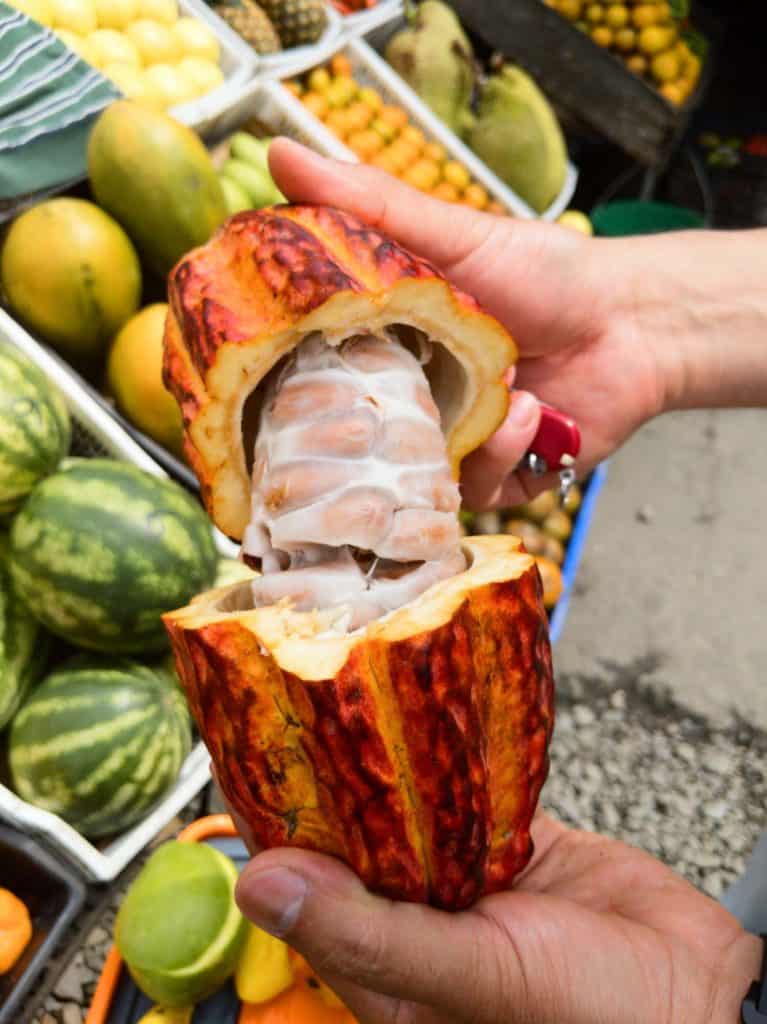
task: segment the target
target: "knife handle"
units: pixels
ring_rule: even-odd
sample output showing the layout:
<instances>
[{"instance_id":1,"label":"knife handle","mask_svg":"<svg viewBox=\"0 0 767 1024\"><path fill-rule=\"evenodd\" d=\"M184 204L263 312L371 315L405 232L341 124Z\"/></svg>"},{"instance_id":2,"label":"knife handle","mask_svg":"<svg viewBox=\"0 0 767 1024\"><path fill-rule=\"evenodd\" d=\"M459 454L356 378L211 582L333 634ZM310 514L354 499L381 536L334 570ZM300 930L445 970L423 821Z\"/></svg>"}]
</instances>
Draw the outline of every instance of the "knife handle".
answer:
<instances>
[{"instance_id":1,"label":"knife handle","mask_svg":"<svg viewBox=\"0 0 767 1024\"><path fill-rule=\"evenodd\" d=\"M536 473L541 473L549 471L558 472L572 468L581 448L581 438L580 431L574 419L562 412L544 403L540 403L541 409L541 418L539 428L524 459L524 464Z\"/></svg>"}]
</instances>

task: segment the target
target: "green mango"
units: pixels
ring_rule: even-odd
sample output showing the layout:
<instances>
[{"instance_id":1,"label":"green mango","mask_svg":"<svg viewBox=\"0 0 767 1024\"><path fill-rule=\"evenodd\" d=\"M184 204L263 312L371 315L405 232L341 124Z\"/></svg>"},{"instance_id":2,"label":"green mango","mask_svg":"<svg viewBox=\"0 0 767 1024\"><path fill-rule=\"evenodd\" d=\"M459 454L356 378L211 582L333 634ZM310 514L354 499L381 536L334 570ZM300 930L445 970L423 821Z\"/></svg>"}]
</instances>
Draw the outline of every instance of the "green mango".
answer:
<instances>
[{"instance_id":1,"label":"green mango","mask_svg":"<svg viewBox=\"0 0 767 1024\"><path fill-rule=\"evenodd\" d=\"M229 214L232 215L247 209L251 209L252 205L250 197L244 188L236 181L221 173L220 180L225 200Z\"/></svg>"},{"instance_id":2,"label":"green mango","mask_svg":"<svg viewBox=\"0 0 767 1024\"><path fill-rule=\"evenodd\" d=\"M229 158L221 169L222 177L229 179L239 185L249 197L252 207L258 209L269 206L284 200L268 173L241 159Z\"/></svg>"},{"instance_id":3,"label":"green mango","mask_svg":"<svg viewBox=\"0 0 767 1024\"><path fill-rule=\"evenodd\" d=\"M553 110L536 83L520 68L507 65L487 82L482 92L477 120L466 136L469 146L513 191L538 213L544 212L557 197L565 183L567 171L567 148L561 128Z\"/></svg>"},{"instance_id":4,"label":"green mango","mask_svg":"<svg viewBox=\"0 0 767 1024\"><path fill-rule=\"evenodd\" d=\"M272 139L259 139L246 132L236 132L229 141L231 157L245 161L269 174L268 162L268 149Z\"/></svg>"},{"instance_id":5,"label":"green mango","mask_svg":"<svg viewBox=\"0 0 767 1024\"><path fill-rule=\"evenodd\" d=\"M388 62L442 121L458 135L463 136L472 122L471 105L476 82L476 70L472 46L457 17L450 7L438 0L425 0L419 6L411 25L396 34L387 45L385 55Z\"/></svg>"}]
</instances>

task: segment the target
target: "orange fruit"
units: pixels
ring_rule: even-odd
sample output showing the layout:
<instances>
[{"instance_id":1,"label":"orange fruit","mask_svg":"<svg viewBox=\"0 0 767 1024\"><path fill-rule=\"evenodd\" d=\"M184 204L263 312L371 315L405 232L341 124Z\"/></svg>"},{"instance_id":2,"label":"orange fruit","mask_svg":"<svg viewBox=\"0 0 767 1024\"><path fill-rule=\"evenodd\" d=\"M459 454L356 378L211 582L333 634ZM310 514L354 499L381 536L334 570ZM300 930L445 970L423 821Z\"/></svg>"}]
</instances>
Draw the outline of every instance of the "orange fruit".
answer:
<instances>
[{"instance_id":1,"label":"orange fruit","mask_svg":"<svg viewBox=\"0 0 767 1024\"><path fill-rule=\"evenodd\" d=\"M581 0L561 0L555 5L558 12L570 21L576 21L580 17L582 6Z\"/></svg>"},{"instance_id":2,"label":"orange fruit","mask_svg":"<svg viewBox=\"0 0 767 1024\"><path fill-rule=\"evenodd\" d=\"M365 87L359 90L358 99L366 104L372 111L376 113L380 111L384 105L383 99L377 91L371 87Z\"/></svg>"},{"instance_id":3,"label":"orange fruit","mask_svg":"<svg viewBox=\"0 0 767 1024\"><path fill-rule=\"evenodd\" d=\"M605 21L608 27L614 30L620 29L626 26L629 21L629 12L626 6L622 4L612 4L607 7L605 15Z\"/></svg>"},{"instance_id":4,"label":"orange fruit","mask_svg":"<svg viewBox=\"0 0 767 1024\"><path fill-rule=\"evenodd\" d=\"M411 142L417 147L419 152L422 150L426 142L423 132L413 125L407 125L402 131L400 136L403 140Z\"/></svg>"},{"instance_id":5,"label":"orange fruit","mask_svg":"<svg viewBox=\"0 0 767 1024\"><path fill-rule=\"evenodd\" d=\"M366 162L382 150L384 144L383 140L377 132L367 129L365 130L351 134L346 141L349 148L359 156L361 160Z\"/></svg>"},{"instance_id":6,"label":"orange fruit","mask_svg":"<svg viewBox=\"0 0 767 1024\"><path fill-rule=\"evenodd\" d=\"M351 60L343 54L339 53L334 56L330 62L330 68L332 73L337 76L344 75L351 77L353 74L353 68Z\"/></svg>"},{"instance_id":7,"label":"orange fruit","mask_svg":"<svg viewBox=\"0 0 767 1024\"><path fill-rule=\"evenodd\" d=\"M396 144L387 147L384 151L388 161L392 168L391 173L398 177L412 161L412 157L405 151Z\"/></svg>"},{"instance_id":8,"label":"orange fruit","mask_svg":"<svg viewBox=\"0 0 767 1024\"><path fill-rule=\"evenodd\" d=\"M636 44L636 33L634 29L627 27L614 32L614 43L616 48L624 52L631 52L634 48Z\"/></svg>"},{"instance_id":9,"label":"orange fruit","mask_svg":"<svg viewBox=\"0 0 767 1024\"><path fill-rule=\"evenodd\" d=\"M612 45L613 39L613 31L607 27L599 25L594 28L591 32L591 37L594 42L601 47L608 48Z\"/></svg>"},{"instance_id":10,"label":"orange fruit","mask_svg":"<svg viewBox=\"0 0 767 1024\"><path fill-rule=\"evenodd\" d=\"M300 97L302 96L304 91L302 86L299 82L295 81L288 81L283 83L285 88L295 96Z\"/></svg>"},{"instance_id":11,"label":"orange fruit","mask_svg":"<svg viewBox=\"0 0 767 1024\"><path fill-rule=\"evenodd\" d=\"M483 210L487 207L489 200L488 193L484 187L476 183L472 183L463 191L462 201L466 204L478 210Z\"/></svg>"},{"instance_id":12,"label":"orange fruit","mask_svg":"<svg viewBox=\"0 0 767 1024\"><path fill-rule=\"evenodd\" d=\"M348 115L346 111L337 109L329 111L325 119L325 125L340 139L344 140L350 131Z\"/></svg>"},{"instance_id":13,"label":"orange fruit","mask_svg":"<svg viewBox=\"0 0 767 1024\"><path fill-rule=\"evenodd\" d=\"M662 83L674 82L678 79L681 69L681 63L678 55L673 49L656 55L651 62L651 71L653 76L657 82Z\"/></svg>"},{"instance_id":14,"label":"orange fruit","mask_svg":"<svg viewBox=\"0 0 767 1024\"><path fill-rule=\"evenodd\" d=\"M324 92L331 84L331 75L327 68L323 67L319 67L312 70L307 79L307 85L309 90L315 92Z\"/></svg>"},{"instance_id":15,"label":"orange fruit","mask_svg":"<svg viewBox=\"0 0 767 1024\"><path fill-rule=\"evenodd\" d=\"M349 123L354 131L361 131L368 127L373 117L373 112L366 104L360 101L356 101L347 108L346 112L348 117Z\"/></svg>"},{"instance_id":16,"label":"orange fruit","mask_svg":"<svg viewBox=\"0 0 767 1024\"><path fill-rule=\"evenodd\" d=\"M438 183L441 175L439 166L432 161L426 160L419 160L405 172L403 179L404 181L412 186L421 190L430 192Z\"/></svg>"},{"instance_id":17,"label":"orange fruit","mask_svg":"<svg viewBox=\"0 0 767 1024\"><path fill-rule=\"evenodd\" d=\"M655 4L644 3L634 7L631 17L634 25L637 29L642 29L656 24L659 16L659 5Z\"/></svg>"},{"instance_id":18,"label":"orange fruit","mask_svg":"<svg viewBox=\"0 0 767 1024\"><path fill-rule=\"evenodd\" d=\"M588 6L585 13L586 20L592 24L597 24L603 21L605 14L605 10L603 5L599 3L593 3Z\"/></svg>"},{"instance_id":19,"label":"orange fruit","mask_svg":"<svg viewBox=\"0 0 767 1024\"><path fill-rule=\"evenodd\" d=\"M432 191L431 195L435 198L448 202L458 202L460 198L460 194L455 186L445 181L440 181Z\"/></svg>"},{"instance_id":20,"label":"orange fruit","mask_svg":"<svg viewBox=\"0 0 767 1024\"><path fill-rule=\"evenodd\" d=\"M327 116L329 108L327 101L323 95L317 92L311 91L300 97L302 103L313 115L322 120Z\"/></svg>"},{"instance_id":21,"label":"orange fruit","mask_svg":"<svg viewBox=\"0 0 767 1024\"><path fill-rule=\"evenodd\" d=\"M370 130L378 133L385 143L391 143L395 138L397 133L395 128L390 124L379 117L375 117L369 126Z\"/></svg>"},{"instance_id":22,"label":"orange fruit","mask_svg":"<svg viewBox=\"0 0 767 1024\"><path fill-rule=\"evenodd\" d=\"M107 362L107 383L119 409L138 429L177 455L181 452L182 432L182 419L179 407L172 395L164 387L162 376L163 350L163 337L168 306L164 303L156 303L141 310L125 324L114 339Z\"/></svg>"},{"instance_id":23,"label":"orange fruit","mask_svg":"<svg viewBox=\"0 0 767 1024\"><path fill-rule=\"evenodd\" d=\"M684 92L679 83L673 82L666 82L660 88L660 92L672 105L679 106L684 102L685 97Z\"/></svg>"},{"instance_id":24,"label":"orange fruit","mask_svg":"<svg viewBox=\"0 0 767 1024\"><path fill-rule=\"evenodd\" d=\"M674 35L673 30L659 26L654 25L642 29L639 34L638 47L641 52L649 56L653 56L667 49L674 41Z\"/></svg>"},{"instance_id":25,"label":"orange fruit","mask_svg":"<svg viewBox=\"0 0 767 1024\"><path fill-rule=\"evenodd\" d=\"M505 216L510 215L509 211L504 206L504 205L496 200L492 200L488 204L485 212L500 216Z\"/></svg>"},{"instance_id":26,"label":"orange fruit","mask_svg":"<svg viewBox=\"0 0 767 1024\"><path fill-rule=\"evenodd\" d=\"M369 161L371 165L383 170L396 177L400 169L398 162L392 156L388 150L382 150Z\"/></svg>"},{"instance_id":27,"label":"orange fruit","mask_svg":"<svg viewBox=\"0 0 767 1024\"><path fill-rule=\"evenodd\" d=\"M633 54L626 59L626 66L634 73L641 76L647 71L648 65L647 59L642 54Z\"/></svg>"},{"instance_id":28,"label":"orange fruit","mask_svg":"<svg viewBox=\"0 0 767 1024\"><path fill-rule=\"evenodd\" d=\"M444 179L455 186L459 191L463 191L470 183L470 177L469 173L463 165L457 161L452 160L446 162L442 168L442 174Z\"/></svg>"},{"instance_id":29,"label":"orange fruit","mask_svg":"<svg viewBox=\"0 0 767 1024\"><path fill-rule=\"evenodd\" d=\"M417 158L419 154L419 149L412 143L405 140L400 136L396 141L391 144L390 150L397 153L398 157L402 160L403 166L413 163Z\"/></svg>"},{"instance_id":30,"label":"orange fruit","mask_svg":"<svg viewBox=\"0 0 767 1024\"><path fill-rule=\"evenodd\" d=\"M564 588L562 573L558 565L552 560L543 556L534 556L540 574L543 586L543 599L544 605L548 610L555 605L561 595Z\"/></svg>"},{"instance_id":31,"label":"orange fruit","mask_svg":"<svg viewBox=\"0 0 767 1024\"><path fill-rule=\"evenodd\" d=\"M423 154L424 158L431 160L439 164L441 164L446 161L448 156L447 152L443 146L437 143L428 143L423 150Z\"/></svg>"},{"instance_id":32,"label":"orange fruit","mask_svg":"<svg viewBox=\"0 0 767 1024\"><path fill-rule=\"evenodd\" d=\"M393 105L386 105L381 108L378 115L380 119L393 126L399 132L407 126L409 121L408 114L403 108Z\"/></svg>"}]
</instances>

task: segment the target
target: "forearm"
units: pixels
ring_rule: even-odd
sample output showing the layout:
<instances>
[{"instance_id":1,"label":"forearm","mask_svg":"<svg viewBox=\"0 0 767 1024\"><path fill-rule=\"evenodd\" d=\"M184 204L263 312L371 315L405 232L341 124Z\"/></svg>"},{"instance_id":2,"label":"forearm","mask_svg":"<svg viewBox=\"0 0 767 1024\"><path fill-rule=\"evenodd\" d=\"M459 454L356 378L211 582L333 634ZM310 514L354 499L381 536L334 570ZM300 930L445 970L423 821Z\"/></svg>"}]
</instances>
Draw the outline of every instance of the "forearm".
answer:
<instances>
[{"instance_id":1,"label":"forearm","mask_svg":"<svg viewBox=\"0 0 767 1024\"><path fill-rule=\"evenodd\" d=\"M609 263L614 287L613 312L633 334L636 342L653 348L663 383L663 411L686 408L767 406L767 229L735 232L690 232L602 243L605 263Z\"/></svg>"}]
</instances>

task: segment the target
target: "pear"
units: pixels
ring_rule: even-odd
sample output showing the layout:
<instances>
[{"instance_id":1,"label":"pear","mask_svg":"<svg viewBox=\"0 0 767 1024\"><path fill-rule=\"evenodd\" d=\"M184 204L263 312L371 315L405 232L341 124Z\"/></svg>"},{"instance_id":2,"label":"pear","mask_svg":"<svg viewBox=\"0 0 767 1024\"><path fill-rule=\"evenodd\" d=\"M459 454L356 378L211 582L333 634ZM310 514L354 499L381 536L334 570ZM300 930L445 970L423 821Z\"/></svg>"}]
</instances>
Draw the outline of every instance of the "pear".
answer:
<instances>
[{"instance_id":1,"label":"pear","mask_svg":"<svg viewBox=\"0 0 767 1024\"><path fill-rule=\"evenodd\" d=\"M472 120L470 106L475 86L476 76L472 46L457 17L450 7L438 0L425 0L418 7L410 25L393 36L385 50L386 59L427 105L459 136L464 135Z\"/></svg>"},{"instance_id":2,"label":"pear","mask_svg":"<svg viewBox=\"0 0 767 1024\"><path fill-rule=\"evenodd\" d=\"M521 198L539 214L547 209L564 186L567 170L567 149L560 125L549 103L534 81L518 67L507 65L488 80L482 92L477 119L468 134L467 142L477 155Z\"/></svg>"}]
</instances>

